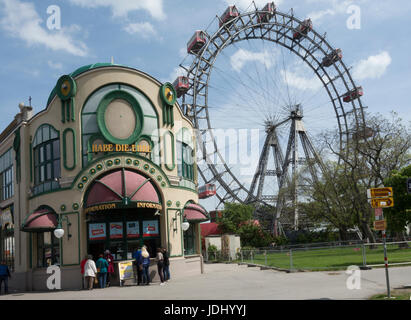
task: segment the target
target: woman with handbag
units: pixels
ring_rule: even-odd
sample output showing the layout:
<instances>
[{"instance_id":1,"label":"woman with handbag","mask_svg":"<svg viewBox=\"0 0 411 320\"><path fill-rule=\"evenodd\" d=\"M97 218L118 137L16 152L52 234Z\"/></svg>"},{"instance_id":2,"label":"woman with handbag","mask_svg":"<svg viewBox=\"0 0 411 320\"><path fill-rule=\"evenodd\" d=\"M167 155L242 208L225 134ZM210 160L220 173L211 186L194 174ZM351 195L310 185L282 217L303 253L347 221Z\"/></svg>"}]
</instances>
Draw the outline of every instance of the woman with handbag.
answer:
<instances>
[{"instance_id":1,"label":"woman with handbag","mask_svg":"<svg viewBox=\"0 0 411 320\"><path fill-rule=\"evenodd\" d=\"M87 286L88 290L92 290L94 281L96 279L97 271L96 265L94 261L91 259L93 258L92 255L88 255L88 260L85 262L84 267L84 272L85 282Z\"/></svg>"}]
</instances>

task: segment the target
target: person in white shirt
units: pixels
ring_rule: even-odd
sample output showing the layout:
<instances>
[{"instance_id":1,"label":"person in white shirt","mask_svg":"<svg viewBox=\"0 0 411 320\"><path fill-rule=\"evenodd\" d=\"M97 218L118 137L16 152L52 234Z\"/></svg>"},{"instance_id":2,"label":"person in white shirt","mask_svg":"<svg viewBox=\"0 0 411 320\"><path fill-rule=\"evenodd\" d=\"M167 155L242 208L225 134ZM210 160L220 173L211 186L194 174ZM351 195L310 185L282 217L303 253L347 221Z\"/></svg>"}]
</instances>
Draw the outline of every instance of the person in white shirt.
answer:
<instances>
[{"instance_id":1,"label":"person in white shirt","mask_svg":"<svg viewBox=\"0 0 411 320\"><path fill-rule=\"evenodd\" d=\"M94 279L95 278L97 274L97 270L95 262L91 259L93 258L92 255L88 255L88 259L85 264L84 269L84 276L86 280L86 285L87 285L89 290L91 290L93 289Z\"/></svg>"}]
</instances>

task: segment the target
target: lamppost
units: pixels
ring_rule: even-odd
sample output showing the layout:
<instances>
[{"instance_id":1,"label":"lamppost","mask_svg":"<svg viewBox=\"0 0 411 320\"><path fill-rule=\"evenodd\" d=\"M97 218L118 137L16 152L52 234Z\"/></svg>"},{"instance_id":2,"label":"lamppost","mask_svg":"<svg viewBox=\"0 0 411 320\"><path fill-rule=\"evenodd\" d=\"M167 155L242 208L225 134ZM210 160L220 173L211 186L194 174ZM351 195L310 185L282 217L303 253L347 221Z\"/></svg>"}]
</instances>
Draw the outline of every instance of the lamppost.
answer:
<instances>
[{"instance_id":1,"label":"lamppost","mask_svg":"<svg viewBox=\"0 0 411 320\"><path fill-rule=\"evenodd\" d=\"M188 230L190 226L190 224L187 220L185 216L184 219L184 220L182 224L182 229L184 232Z\"/></svg>"},{"instance_id":2,"label":"lamppost","mask_svg":"<svg viewBox=\"0 0 411 320\"><path fill-rule=\"evenodd\" d=\"M64 220L67 224L67 236L69 240L72 236L69 229L71 225L71 223L68 218L67 216L62 217L61 213L58 217L58 225L56 229L54 230L54 234L57 239L61 239L64 235L65 233L64 229L62 227L62 223Z\"/></svg>"}]
</instances>

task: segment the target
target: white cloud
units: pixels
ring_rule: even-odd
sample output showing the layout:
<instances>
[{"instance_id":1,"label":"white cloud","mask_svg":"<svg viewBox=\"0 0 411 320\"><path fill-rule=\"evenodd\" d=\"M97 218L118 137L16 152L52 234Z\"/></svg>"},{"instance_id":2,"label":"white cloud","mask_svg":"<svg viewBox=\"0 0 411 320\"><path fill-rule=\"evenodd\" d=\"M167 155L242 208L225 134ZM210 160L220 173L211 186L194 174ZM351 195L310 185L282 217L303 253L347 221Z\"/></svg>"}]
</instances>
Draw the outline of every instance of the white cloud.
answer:
<instances>
[{"instance_id":1,"label":"white cloud","mask_svg":"<svg viewBox=\"0 0 411 320\"><path fill-rule=\"evenodd\" d=\"M273 60L272 56L274 55L274 51L269 53L266 49L262 52L252 52L244 49L240 49L230 57L230 63L232 67L235 71L240 72L241 70L247 62L257 61L265 65L267 69L271 68L273 64Z\"/></svg>"},{"instance_id":2,"label":"white cloud","mask_svg":"<svg viewBox=\"0 0 411 320\"><path fill-rule=\"evenodd\" d=\"M287 85L301 90L318 90L322 85L321 81L316 77L312 78L306 78L302 76L295 72L289 71L285 72L284 70L281 70L281 74L283 78L283 82L289 84Z\"/></svg>"},{"instance_id":3,"label":"white cloud","mask_svg":"<svg viewBox=\"0 0 411 320\"><path fill-rule=\"evenodd\" d=\"M157 33L153 25L148 22L145 22L141 23L131 23L124 27L124 30L130 34L137 34L146 39L153 37L157 37Z\"/></svg>"},{"instance_id":4,"label":"white cloud","mask_svg":"<svg viewBox=\"0 0 411 320\"><path fill-rule=\"evenodd\" d=\"M82 42L73 39L73 33L78 31L79 26L72 26L58 30L54 30L50 31L42 27L43 22L36 10L33 3L21 2L18 0L3 0L3 5L0 9L2 16L0 22L0 27L11 36L23 40L30 46L39 45L43 45L52 50L59 51L65 51L73 55L80 56L86 56L88 52L87 46Z\"/></svg>"},{"instance_id":5,"label":"white cloud","mask_svg":"<svg viewBox=\"0 0 411 320\"><path fill-rule=\"evenodd\" d=\"M49 60L48 62L48 66L53 69L60 70L64 67L63 66L62 63L54 62Z\"/></svg>"},{"instance_id":6,"label":"white cloud","mask_svg":"<svg viewBox=\"0 0 411 320\"><path fill-rule=\"evenodd\" d=\"M347 14L347 10L350 5L354 4L358 5L362 1L354 0L343 0L345 1L337 0L307 0L308 4L317 4L321 3L322 6L329 5L331 4L331 8L326 9L312 12L307 15L312 20L314 24L316 23L320 23L323 18L329 16L327 17L334 16L340 14Z\"/></svg>"},{"instance_id":7,"label":"white cloud","mask_svg":"<svg viewBox=\"0 0 411 320\"><path fill-rule=\"evenodd\" d=\"M113 16L118 17L126 17L130 11L144 10L148 11L152 17L159 20L163 20L165 18L165 14L163 10L163 0L70 0L71 3L77 5L88 8L107 7L111 9Z\"/></svg>"},{"instance_id":8,"label":"white cloud","mask_svg":"<svg viewBox=\"0 0 411 320\"><path fill-rule=\"evenodd\" d=\"M381 77L386 71L388 67L392 61L391 57L389 53L384 51L379 54L371 56L364 60L359 61L355 66L353 73L353 77L359 80L367 79L377 79Z\"/></svg>"},{"instance_id":9,"label":"white cloud","mask_svg":"<svg viewBox=\"0 0 411 320\"><path fill-rule=\"evenodd\" d=\"M252 4L252 0L224 0L224 2L228 5L236 5L237 8L241 10L244 10L248 8L254 9L254 7ZM254 0L255 3L258 9L261 9L270 1L266 0ZM274 2L278 8L278 5L282 3L282 0L278 0Z\"/></svg>"}]
</instances>

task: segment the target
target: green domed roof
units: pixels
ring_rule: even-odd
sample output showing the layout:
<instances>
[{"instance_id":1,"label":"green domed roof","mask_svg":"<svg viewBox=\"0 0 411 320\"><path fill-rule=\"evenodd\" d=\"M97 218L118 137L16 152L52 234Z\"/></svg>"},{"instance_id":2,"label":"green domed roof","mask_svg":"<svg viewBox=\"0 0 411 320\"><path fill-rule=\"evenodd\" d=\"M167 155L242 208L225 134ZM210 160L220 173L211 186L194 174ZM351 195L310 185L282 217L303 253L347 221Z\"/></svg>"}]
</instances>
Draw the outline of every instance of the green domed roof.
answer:
<instances>
[{"instance_id":1,"label":"green domed roof","mask_svg":"<svg viewBox=\"0 0 411 320\"><path fill-rule=\"evenodd\" d=\"M109 63L94 63L96 64L91 64L84 66L81 67L77 69L73 72L69 74L72 78L74 78L83 73L90 70L103 67L116 66L128 68L134 69L133 68L126 66L117 64ZM47 102L47 106L49 105L56 94L56 87L54 87L49 97Z\"/></svg>"}]
</instances>

